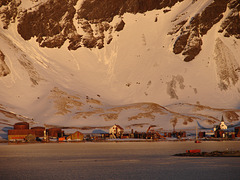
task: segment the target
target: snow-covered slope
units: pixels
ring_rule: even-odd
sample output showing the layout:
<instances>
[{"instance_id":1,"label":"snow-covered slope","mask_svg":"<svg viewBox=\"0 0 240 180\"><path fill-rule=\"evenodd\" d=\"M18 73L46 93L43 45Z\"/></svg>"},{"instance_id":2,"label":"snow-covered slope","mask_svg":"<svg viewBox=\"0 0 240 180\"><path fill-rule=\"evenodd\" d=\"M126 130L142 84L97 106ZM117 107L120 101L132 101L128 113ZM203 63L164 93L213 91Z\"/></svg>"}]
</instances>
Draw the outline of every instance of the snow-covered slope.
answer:
<instances>
[{"instance_id":1,"label":"snow-covered slope","mask_svg":"<svg viewBox=\"0 0 240 180\"><path fill-rule=\"evenodd\" d=\"M0 3L0 76L0 118L3 128L20 120L9 118L4 111L28 117L31 123L41 125L52 125L68 127L79 127L84 129L107 128L114 124L119 124L127 128L145 131L149 125L155 125L160 129L171 129L176 121L176 128L183 129L195 127L196 120L200 121L209 126L219 122L223 113L230 112L236 113L234 120L226 116L229 123L237 123L240 105L240 31L239 0L226 1L201 0L159 0L145 1L123 0L119 1L103 0L100 4L96 1L80 0L67 1L63 0L49 0L27 1L14 0ZM195 110L199 107L203 107L201 112Z\"/></svg>"}]
</instances>

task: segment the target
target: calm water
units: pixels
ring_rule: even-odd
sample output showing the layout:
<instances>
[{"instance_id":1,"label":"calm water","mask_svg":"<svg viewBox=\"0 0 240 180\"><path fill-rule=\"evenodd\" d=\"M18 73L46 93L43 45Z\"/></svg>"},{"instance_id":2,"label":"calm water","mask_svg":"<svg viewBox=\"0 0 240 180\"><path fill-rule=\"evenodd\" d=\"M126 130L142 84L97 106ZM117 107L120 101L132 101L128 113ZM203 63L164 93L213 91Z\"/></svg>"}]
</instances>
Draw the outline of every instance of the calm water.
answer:
<instances>
[{"instance_id":1,"label":"calm water","mask_svg":"<svg viewBox=\"0 0 240 180\"><path fill-rule=\"evenodd\" d=\"M203 151L226 150L240 150L240 142L203 142L199 145L192 142L126 142L116 143L113 142L109 143L73 143L51 144L37 144L15 145L0 145L0 180L11 179L84 179L223 179L240 180L240 158L224 157L212 157L208 158L198 157L174 157L173 154L185 152L186 149L200 149Z\"/></svg>"}]
</instances>

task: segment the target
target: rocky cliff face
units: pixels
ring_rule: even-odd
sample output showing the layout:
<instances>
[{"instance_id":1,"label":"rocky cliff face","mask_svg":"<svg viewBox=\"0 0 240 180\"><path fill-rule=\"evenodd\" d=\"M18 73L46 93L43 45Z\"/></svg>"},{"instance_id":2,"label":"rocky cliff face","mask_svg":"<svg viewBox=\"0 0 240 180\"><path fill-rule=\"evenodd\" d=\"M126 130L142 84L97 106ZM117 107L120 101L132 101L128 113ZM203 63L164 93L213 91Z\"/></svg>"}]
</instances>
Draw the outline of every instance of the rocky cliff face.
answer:
<instances>
[{"instance_id":1,"label":"rocky cliff face","mask_svg":"<svg viewBox=\"0 0 240 180\"><path fill-rule=\"evenodd\" d=\"M27 121L32 121L43 124L79 127L91 129L103 126L108 127L116 123L122 124L129 129L138 128L144 131L151 125L161 128L169 129L175 126L179 128L190 127L195 127L196 121L201 121L212 125L218 122L223 113L234 111L228 114L230 120L238 121L239 116L240 78L240 56L239 52L240 40L240 0L5 0L0 2L0 108L30 117ZM10 120L6 122L5 110L0 113L0 125L6 123L14 124ZM205 109L201 116L200 109ZM236 113L234 119L230 114ZM215 109L207 106L220 107ZM185 101L192 104L184 104Z\"/></svg>"},{"instance_id":2,"label":"rocky cliff face","mask_svg":"<svg viewBox=\"0 0 240 180\"><path fill-rule=\"evenodd\" d=\"M184 61L191 61L200 53L202 44L202 38L213 26L213 25L217 23L223 19L223 14L229 7L229 12L228 16L224 20L221 25L220 33L224 31L226 37L232 35L239 39L240 28L239 25L240 25L239 20L240 20L239 11L239 0L214 0L209 6L205 8L203 12L197 14L189 20L189 18L177 24L174 29L170 34L176 33L179 35L175 42L173 47L173 51L176 55L181 53L185 56Z\"/></svg>"},{"instance_id":3,"label":"rocky cliff face","mask_svg":"<svg viewBox=\"0 0 240 180\"><path fill-rule=\"evenodd\" d=\"M174 6L177 2L181 2L184 0L121 0L117 1L113 0L103 0L100 2L96 0L88 1L84 1L80 6L76 6L77 0L68 1L66 0L51 0L41 3L30 9L17 9L21 2L20 0L4 1L0 4L1 9L0 13L6 30L10 22L14 22L17 16L18 22L18 32L26 41L34 37L41 47L55 48L59 48L67 41L69 42L68 49L75 50L83 46L89 48L102 48L111 42L113 37L112 32L124 30L125 21L120 16L127 12L135 14L153 10L154 9L161 9ZM173 53L184 55L184 61L191 61L200 53L202 46L202 37L217 23L223 19L223 13L229 8L228 16L222 22L218 33L224 33L225 37L234 36L239 39L240 29L239 0L214 0L210 5L190 19L187 19L176 24L172 32L169 32L169 35L177 34L178 36L173 46ZM119 22L116 24L110 24L115 16L119 16ZM74 17L77 21L77 28L73 21ZM78 33L78 29L81 29L82 33ZM196 1L192 1L194 4Z\"/></svg>"},{"instance_id":4,"label":"rocky cliff face","mask_svg":"<svg viewBox=\"0 0 240 180\"><path fill-rule=\"evenodd\" d=\"M21 3L21 0L4 0L0 2L0 17L3 23L3 28L6 29L7 29L10 23L14 23L16 18L18 14L18 7Z\"/></svg>"},{"instance_id":5,"label":"rocky cliff face","mask_svg":"<svg viewBox=\"0 0 240 180\"><path fill-rule=\"evenodd\" d=\"M69 44L67 49L71 50L75 50L83 46L89 48L103 48L105 44L109 44L112 39L112 33L115 31L119 31L123 30L125 22L120 18L118 23L113 25L110 24L114 17L115 16L120 16L127 12L136 14L137 13L143 13L155 9L161 9L165 7L171 7L178 2L184 1L182 0L150 0L146 1L142 0L121 0L117 1L113 0L104 0L100 2L95 0L91 1L84 1L81 7L76 7L77 0L68 1L66 0L49 0L44 3L39 4L30 9L18 10L17 7L21 4L20 0L14 1L6 1L0 5L0 7L4 6L0 12L4 23L4 29L8 27L9 23L15 21L16 17L19 19L18 30L23 39L28 40L34 37L41 47L55 48L59 48L68 40ZM77 19L78 24L76 28L73 23L73 18ZM77 33L77 28L81 28L83 32L82 34Z\"/></svg>"},{"instance_id":6,"label":"rocky cliff face","mask_svg":"<svg viewBox=\"0 0 240 180\"><path fill-rule=\"evenodd\" d=\"M127 12L130 13L136 14L137 13L142 13L156 9L161 9L166 7L170 7L174 6L177 2L181 2L184 0L117 0L119 1L113 0L103 0L100 2L97 0L93 0L91 1L84 1L84 2L81 8L78 12L78 17L94 22L94 20L111 22L114 16L121 15L122 15Z\"/></svg>"},{"instance_id":7,"label":"rocky cliff face","mask_svg":"<svg viewBox=\"0 0 240 180\"><path fill-rule=\"evenodd\" d=\"M38 6L35 10L28 12L28 10L23 12L22 16L19 20L18 29L19 34L27 41L33 37L37 37L36 41L38 42L40 46L45 47L52 48L56 47L60 48L67 39L70 41L69 49L74 49L77 45L77 41L81 41L81 36L76 33L76 29L73 24L73 18L76 11L74 7L77 1L55 0L50 0L45 3Z\"/></svg>"},{"instance_id":8,"label":"rocky cliff face","mask_svg":"<svg viewBox=\"0 0 240 180\"><path fill-rule=\"evenodd\" d=\"M224 33L224 36L227 37L233 36L238 39L240 39L240 0L233 0L229 2L228 7L230 11L229 12L227 16L223 22L222 21L221 27L219 31L220 33Z\"/></svg>"}]
</instances>

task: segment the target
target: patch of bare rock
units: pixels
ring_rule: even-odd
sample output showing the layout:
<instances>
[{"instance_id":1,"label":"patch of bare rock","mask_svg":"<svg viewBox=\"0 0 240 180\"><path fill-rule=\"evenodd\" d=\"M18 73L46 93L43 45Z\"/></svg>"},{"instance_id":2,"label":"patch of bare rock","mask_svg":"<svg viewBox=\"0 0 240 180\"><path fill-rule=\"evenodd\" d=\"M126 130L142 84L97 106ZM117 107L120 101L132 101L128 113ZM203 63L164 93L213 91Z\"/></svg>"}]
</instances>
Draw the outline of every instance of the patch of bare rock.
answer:
<instances>
[{"instance_id":1,"label":"patch of bare rock","mask_svg":"<svg viewBox=\"0 0 240 180\"><path fill-rule=\"evenodd\" d=\"M21 3L21 0L7 1L0 2L0 14L1 18L4 23L4 28L7 29L9 24L17 19L19 22L17 30L24 40L29 40L34 37L41 47L56 48L60 48L67 40L69 44L67 49L71 50L75 50L81 47L94 48L103 48L105 44L111 43L113 37L112 33L116 31L120 31L124 29L125 23L122 18L117 24L111 25L110 23L115 16L120 16L127 12L135 14L138 13L143 13L155 9L160 9L173 6L178 2L184 1L182 0L147 0L149 1L141 0L103 0L99 1L95 0L87 1L83 1L81 7L76 7L77 0L49 0L43 3L37 3L34 8L26 9L18 9L18 7ZM81 28L84 33L79 34L76 28ZM78 27L75 27L73 20L77 20Z\"/></svg>"},{"instance_id":2,"label":"patch of bare rock","mask_svg":"<svg viewBox=\"0 0 240 180\"><path fill-rule=\"evenodd\" d=\"M200 53L202 44L202 36L204 36L210 30L213 25L217 23L223 18L223 13L226 11L227 7L234 1L226 0L214 0L209 6L205 8L203 12L197 14L190 20L189 24L186 24L187 20L185 20L181 22L176 25L172 32L168 33L171 34L178 33L179 35L174 44L173 48L173 52L176 54L180 54L180 53L185 56L184 61L188 62L192 60Z\"/></svg>"},{"instance_id":3,"label":"patch of bare rock","mask_svg":"<svg viewBox=\"0 0 240 180\"><path fill-rule=\"evenodd\" d=\"M0 77L7 76L11 72L9 68L5 62L4 59L5 59L5 55L3 54L1 50L0 51Z\"/></svg>"}]
</instances>

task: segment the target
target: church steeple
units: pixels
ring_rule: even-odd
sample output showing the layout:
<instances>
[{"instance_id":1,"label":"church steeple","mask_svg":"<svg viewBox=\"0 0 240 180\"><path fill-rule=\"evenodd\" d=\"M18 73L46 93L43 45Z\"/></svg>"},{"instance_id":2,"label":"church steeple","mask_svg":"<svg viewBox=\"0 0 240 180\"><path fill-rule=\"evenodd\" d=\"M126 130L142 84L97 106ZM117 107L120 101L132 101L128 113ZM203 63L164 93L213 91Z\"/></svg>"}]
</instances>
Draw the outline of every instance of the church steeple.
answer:
<instances>
[{"instance_id":1,"label":"church steeple","mask_svg":"<svg viewBox=\"0 0 240 180\"><path fill-rule=\"evenodd\" d=\"M224 119L222 114L222 117L221 122L224 122Z\"/></svg>"},{"instance_id":2,"label":"church steeple","mask_svg":"<svg viewBox=\"0 0 240 180\"><path fill-rule=\"evenodd\" d=\"M227 126L225 125L223 115L222 117L220 125L220 129L222 129L220 130L227 129Z\"/></svg>"}]
</instances>

